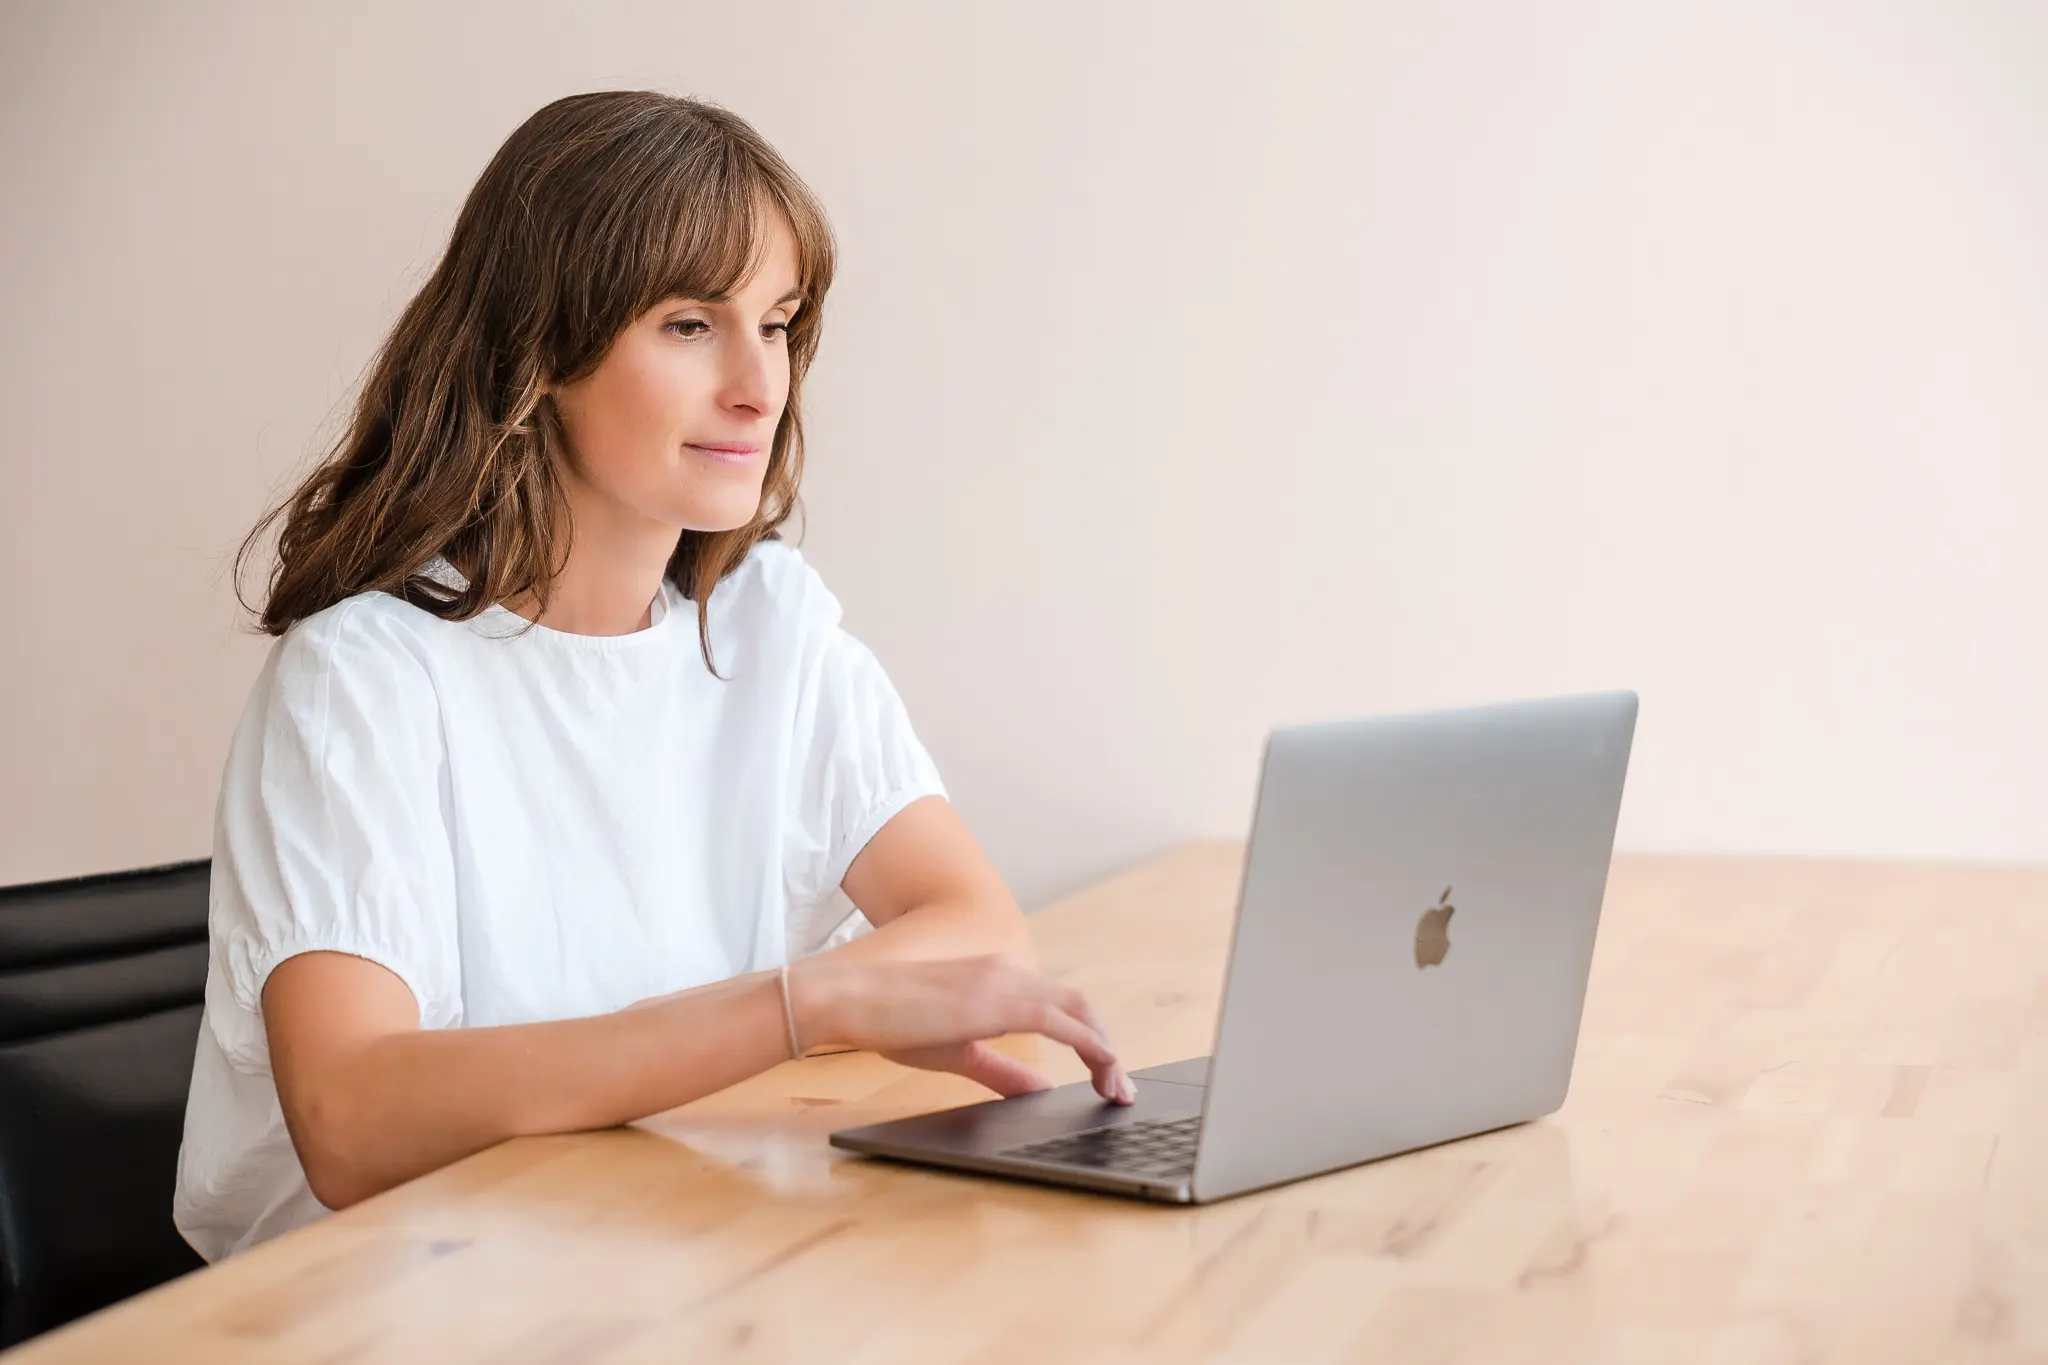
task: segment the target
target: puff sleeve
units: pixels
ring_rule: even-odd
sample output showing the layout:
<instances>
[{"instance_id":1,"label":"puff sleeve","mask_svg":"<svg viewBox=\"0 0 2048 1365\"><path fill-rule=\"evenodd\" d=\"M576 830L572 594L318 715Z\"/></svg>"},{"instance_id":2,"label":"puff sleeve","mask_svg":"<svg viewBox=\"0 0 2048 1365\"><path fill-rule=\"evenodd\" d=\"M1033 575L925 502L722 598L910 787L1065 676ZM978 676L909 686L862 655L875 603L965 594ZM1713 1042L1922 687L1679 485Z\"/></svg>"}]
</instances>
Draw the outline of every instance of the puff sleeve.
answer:
<instances>
[{"instance_id":1,"label":"puff sleeve","mask_svg":"<svg viewBox=\"0 0 2048 1365\"><path fill-rule=\"evenodd\" d=\"M791 960L843 942L870 927L839 886L851 862L868 842L898 811L923 796L947 794L933 760L917 737L904 704L873 652L834 622L826 626L811 657L798 693L790 778L789 831L785 861L788 898L787 944Z\"/></svg>"},{"instance_id":2,"label":"puff sleeve","mask_svg":"<svg viewBox=\"0 0 2048 1365\"><path fill-rule=\"evenodd\" d=\"M333 949L378 962L406 983L418 1004L423 1028L460 1024L462 1003L452 847L446 814L447 763L436 694L426 666L375 603L357 597L297 624L273 647L231 744L218 805L209 910L208 1019L229 1062L243 1071L268 1071L269 1055L260 1009L262 988L275 965L300 952Z\"/></svg>"}]
</instances>

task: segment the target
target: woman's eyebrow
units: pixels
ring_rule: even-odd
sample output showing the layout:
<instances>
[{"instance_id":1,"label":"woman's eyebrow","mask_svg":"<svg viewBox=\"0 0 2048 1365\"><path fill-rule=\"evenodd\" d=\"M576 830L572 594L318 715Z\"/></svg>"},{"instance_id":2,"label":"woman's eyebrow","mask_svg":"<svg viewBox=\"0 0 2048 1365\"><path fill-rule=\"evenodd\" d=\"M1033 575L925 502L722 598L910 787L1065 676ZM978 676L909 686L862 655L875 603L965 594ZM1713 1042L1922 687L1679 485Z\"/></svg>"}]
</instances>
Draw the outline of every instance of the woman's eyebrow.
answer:
<instances>
[{"instance_id":1,"label":"woman's eyebrow","mask_svg":"<svg viewBox=\"0 0 2048 1365\"><path fill-rule=\"evenodd\" d=\"M728 292L704 295L700 297L677 293L670 296L670 303L686 303L695 302L724 305L734 301L734 293ZM794 302L800 302L804 299L801 288L797 287L784 294L773 306Z\"/></svg>"}]
</instances>

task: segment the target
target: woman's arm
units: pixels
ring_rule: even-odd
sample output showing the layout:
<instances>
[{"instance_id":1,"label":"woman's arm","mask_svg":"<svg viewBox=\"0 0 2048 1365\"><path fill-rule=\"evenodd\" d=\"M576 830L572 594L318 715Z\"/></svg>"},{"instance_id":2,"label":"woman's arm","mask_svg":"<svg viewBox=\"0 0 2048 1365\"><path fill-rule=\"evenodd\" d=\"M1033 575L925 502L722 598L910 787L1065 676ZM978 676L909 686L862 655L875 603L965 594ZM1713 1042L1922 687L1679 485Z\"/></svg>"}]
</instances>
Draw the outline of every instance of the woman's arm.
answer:
<instances>
[{"instance_id":1,"label":"woman's arm","mask_svg":"<svg viewBox=\"0 0 2048 1365\"><path fill-rule=\"evenodd\" d=\"M847 968L878 961L910 962L993 952L1034 970L1041 962L1022 911L954 807L942 797L927 796L903 808L876 833L849 866L841 887L877 929L802 963L792 974L792 995L800 1024L817 996L827 994ZM996 1050L985 1041L974 1039L935 1046L890 1050L884 1054L900 1064L961 1074L1006 1096L1047 1088L1053 1083L1038 1069ZM1127 1101L1135 1092L1119 1067L1111 1077L1096 1080L1105 1097ZM1076 997L1075 1014L1093 1031L1107 1035L1088 1003ZM801 1043L830 1042L804 1034Z\"/></svg>"},{"instance_id":2,"label":"woman's arm","mask_svg":"<svg viewBox=\"0 0 2048 1365\"><path fill-rule=\"evenodd\" d=\"M343 953L320 951L293 956L272 970L261 996L272 1067L288 1130L316 1199L337 1210L512 1137L607 1127L690 1102L787 1060L787 1032L776 973L755 973L709 984L608 1015L521 1025L422 1030L414 997L400 978L380 965ZM793 966L789 985L801 1041L872 1049L906 1064L959 1072L1009 1094L1047 1084L1035 1071L988 1048L984 1039L1035 1032L1076 1050L1104 1098L1127 1103L1134 1094L1087 1000L1003 953L894 959L848 945ZM952 919L930 938L895 937L905 947L944 951L982 922L978 911Z\"/></svg>"},{"instance_id":3,"label":"woman's arm","mask_svg":"<svg viewBox=\"0 0 2048 1365\"><path fill-rule=\"evenodd\" d=\"M953 805L942 797L926 796L899 810L853 859L840 885L876 929L826 953L837 961L944 958L1001 952L1030 967L1040 961L1030 930L1019 906Z\"/></svg>"},{"instance_id":4,"label":"woman's arm","mask_svg":"<svg viewBox=\"0 0 2048 1365\"><path fill-rule=\"evenodd\" d=\"M801 1021L812 1011L812 997L849 966L882 961L907 962L1000 954L1030 969L1041 962L1027 921L1005 884L950 801L929 795L899 810L853 859L841 887L876 929L804 961L792 976L793 999ZM1006 1096L1048 1087L1051 1083L1041 1072L975 1039L935 1048L897 1050L886 1054L901 1064L962 1074ZM806 1020L799 1040L808 1052L833 1041L814 1036ZM1081 1019L1100 1034L1102 1025L1083 1004ZM1109 1093L1124 1094L1128 1089L1119 1072ZM630 1007L645 1008L676 997L663 995Z\"/></svg>"},{"instance_id":5,"label":"woman's arm","mask_svg":"<svg viewBox=\"0 0 2048 1365\"><path fill-rule=\"evenodd\" d=\"M394 973L363 958L324 950L292 956L273 970L263 990L262 1006L276 1084L287 1127L315 1197L336 1210L514 1136L609 1127L699 1098L788 1059L780 990L774 973L756 973L713 983L634 1010L552 1022L472 1028L421 1029L414 995Z\"/></svg>"}]
</instances>

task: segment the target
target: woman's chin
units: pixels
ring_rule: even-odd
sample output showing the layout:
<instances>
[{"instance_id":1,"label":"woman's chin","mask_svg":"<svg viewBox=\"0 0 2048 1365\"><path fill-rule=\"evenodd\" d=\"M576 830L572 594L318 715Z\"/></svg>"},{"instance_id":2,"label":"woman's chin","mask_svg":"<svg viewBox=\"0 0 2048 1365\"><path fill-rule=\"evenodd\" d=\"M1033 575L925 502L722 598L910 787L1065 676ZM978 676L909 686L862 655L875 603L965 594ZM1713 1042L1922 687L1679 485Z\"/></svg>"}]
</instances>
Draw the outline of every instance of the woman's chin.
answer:
<instances>
[{"instance_id":1,"label":"woman's chin","mask_svg":"<svg viewBox=\"0 0 2048 1365\"><path fill-rule=\"evenodd\" d=\"M715 533L735 530L750 524L760 508L760 497L757 489L751 500L733 499L700 499L683 509L676 519L683 530L701 533Z\"/></svg>"}]
</instances>

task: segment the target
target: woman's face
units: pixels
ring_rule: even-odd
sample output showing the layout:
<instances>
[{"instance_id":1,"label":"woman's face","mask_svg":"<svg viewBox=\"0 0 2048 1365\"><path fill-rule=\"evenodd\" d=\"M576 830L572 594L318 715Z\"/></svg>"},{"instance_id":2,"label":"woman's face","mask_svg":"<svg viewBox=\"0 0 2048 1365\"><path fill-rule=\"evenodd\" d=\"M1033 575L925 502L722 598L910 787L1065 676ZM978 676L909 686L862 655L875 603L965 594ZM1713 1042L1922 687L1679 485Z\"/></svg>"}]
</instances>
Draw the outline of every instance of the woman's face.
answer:
<instances>
[{"instance_id":1,"label":"woman's face","mask_svg":"<svg viewBox=\"0 0 2048 1365\"><path fill-rule=\"evenodd\" d=\"M668 534L681 530L718 531L744 526L758 510L770 448L787 398L790 371L786 327L796 314L797 259L793 234L778 210L762 218L768 240L756 272L725 302L666 299L627 326L592 373L553 392L571 447L563 478L578 531Z\"/></svg>"}]
</instances>

